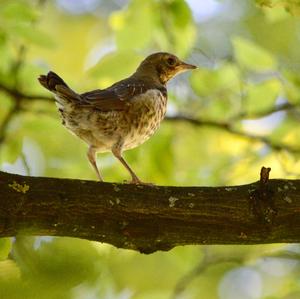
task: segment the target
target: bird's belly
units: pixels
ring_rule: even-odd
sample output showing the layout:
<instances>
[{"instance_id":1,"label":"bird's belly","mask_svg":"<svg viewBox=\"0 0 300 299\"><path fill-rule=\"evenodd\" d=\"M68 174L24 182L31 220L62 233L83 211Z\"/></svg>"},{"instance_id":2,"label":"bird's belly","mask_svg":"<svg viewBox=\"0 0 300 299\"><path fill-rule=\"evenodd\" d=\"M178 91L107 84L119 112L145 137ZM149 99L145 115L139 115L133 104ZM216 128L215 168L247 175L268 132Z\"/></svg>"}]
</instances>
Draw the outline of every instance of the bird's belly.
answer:
<instances>
[{"instance_id":1,"label":"bird's belly","mask_svg":"<svg viewBox=\"0 0 300 299\"><path fill-rule=\"evenodd\" d=\"M130 132L124 137L124 145L123 147L125 150L134 148L138 146L148 140L155 132L158 128L160 124L161 120L153 120L149 119L140 123L144 123L136 128L136 127L131 128Z\"/></svg>"},{"instance_id":2,"label":"bird's belly","mask_svg":"<svg viewBox=\"0 0 300 299\"><path fill-rule=\"evenodd\" d=\"M92 109L83 109L78 113L69 113L67 117L63 118L63 123L67 129L76 135L88 144L94 146L98 152L105 152L110 151L113 146L118 140L119 136L123 134L124 126L120 123L121 119L120 111L103 112Z\"/></svg>"}]
</instances>

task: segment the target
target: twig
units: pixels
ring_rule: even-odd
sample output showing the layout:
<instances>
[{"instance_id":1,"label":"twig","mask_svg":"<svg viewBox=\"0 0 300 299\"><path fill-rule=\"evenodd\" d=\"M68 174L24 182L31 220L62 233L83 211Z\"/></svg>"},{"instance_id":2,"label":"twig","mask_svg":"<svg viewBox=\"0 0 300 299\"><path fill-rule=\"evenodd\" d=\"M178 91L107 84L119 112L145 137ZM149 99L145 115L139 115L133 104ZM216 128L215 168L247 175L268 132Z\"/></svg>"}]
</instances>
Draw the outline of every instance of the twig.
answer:
<instances>
[{"instance_id":1,"label":"twig","mask_svg":"<svg viewBox=\"0 0 300 299\"><path fill-rule=\"evenodd\" d=\"M269 181L269 174L272 168L261 167L259 186L254 190L250 194L250 207L251 211L258 221L261 221L267 224L271 224L274 220L277 214L277 211L275 207L274 196L274 191L270 188L268 183Z\"/></svg>"},{"instance_id":2,"label":"twig","mask_svg":"<svg viewBox=\"0 0 300 299\"><path fill-rule=\"evenodd\" d=\"M25 100L30 100L41 99L41 97L31 96L33 95L27 95L19 91L20 87L21 88L19 80L19 74L22 67L23 66L26 53L26 48L23 44L19 48L17 57L15 61L12 65L10 71L14 79L14 87L9 87L1 83L0 84L0 91L3 91L9 95L13 100L13 105L5 117L0 126L0 145L4 142L7 129L11 121L16 114L20 111L21 107L21 102ZM51 99L46 97L43 99Z\"/></svg>"},{"instance_id":3,"label":"twig","mask_svg":"<svg viewBox=\"0 0 300 299\"><path fill-rule=\"evenodd\" d=\"M13 98L19 98L23 100L38 100L53 101L53 98L48 96L40 95L34 95L28 94L21 92L17 89L6 86L2 83L0 83L0 91L3 91Z\"/></svg>"},{"instance_id":4,"label":"twig","mask_svg":"<svg viewBox=\"0 0 300 299\"><path fill-rule=\"evenodd\" d=\"M14 80L14 89L17 91L20 85L19 78L19 74L22 67L23 66L27 50L25 46L23 44L19 47L16 61L13 64L12 62L10 73L13 74Z\"/></svg>"},{"instance_id":5,"label":"twig","mask_svg":"<svg viewBox=\"0 0 300 299\"><path fill-rule=\"evenodd\" d=\"M284 103L263 111L259 111L252 113L248 113L244 112L232 117L230 120L232 122L234 121L248 119L248 120L252 119L256 119L268 116L274 113L284 111L291 110L296 108L300 106L289 103Z\"/></svg>"}]
</instances>

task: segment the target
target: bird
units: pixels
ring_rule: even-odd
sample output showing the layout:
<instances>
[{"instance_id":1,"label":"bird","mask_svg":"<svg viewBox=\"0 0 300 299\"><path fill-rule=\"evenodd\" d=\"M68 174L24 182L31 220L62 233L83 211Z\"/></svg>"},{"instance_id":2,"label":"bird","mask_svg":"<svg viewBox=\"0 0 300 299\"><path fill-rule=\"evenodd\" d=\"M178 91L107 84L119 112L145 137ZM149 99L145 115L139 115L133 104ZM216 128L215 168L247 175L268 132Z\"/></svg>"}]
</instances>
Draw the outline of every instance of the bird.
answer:
<instances>
[{"instance_id":1,"label":"bird","mask_svg":"<svg viewBox=\"0 0 300 299\"><path fill-rule=\"evenodd\" d=\"M131 175L131 184L144 184L124 159L123 152L141 145L153 135L158 128L166 113L167 105L167 90L166 83L176 75L183 72L197 68L197 66L182 61L175 55L165 52L157 52L146 57L140 64L132 75L127 78L117 82L105 89L97 89L83 93L77 93L66 84L62 78L51 70L45 75L40 75L38 79L41 85L54 94L55 101L62 120L62 124L71 132L87 143L88 147L87 156L98 177L99 181L104 181L96 162L97 153L110 152L121 162Z\"/></svg>"}]
</instances>

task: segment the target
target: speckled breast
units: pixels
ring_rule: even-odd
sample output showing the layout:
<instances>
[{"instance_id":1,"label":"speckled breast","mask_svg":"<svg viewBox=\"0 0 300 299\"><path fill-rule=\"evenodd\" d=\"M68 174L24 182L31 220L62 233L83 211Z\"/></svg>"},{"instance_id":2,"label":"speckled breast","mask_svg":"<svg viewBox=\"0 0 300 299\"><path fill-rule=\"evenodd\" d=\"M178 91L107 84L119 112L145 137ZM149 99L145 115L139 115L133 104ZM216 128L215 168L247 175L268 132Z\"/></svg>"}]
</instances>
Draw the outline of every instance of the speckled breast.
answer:
<instances>
[{"instance_id":1,"label":"speckled breast","mask_svg":"<svg viewBox=\"0 0 300 299\"><path fill-rule=\"evenodd\" d=\"M123 135L124 141L123 149L130 149L135 147L141 144L151 137L155 132L158 128L165 115L167 106L167 97L162 94L158 89L152 89L144 93L139 95L132 99L132 104L128 112L129 113L124 114L127 123L131 125L128 126L128 133Z\"/></svg>"}]
</instances>

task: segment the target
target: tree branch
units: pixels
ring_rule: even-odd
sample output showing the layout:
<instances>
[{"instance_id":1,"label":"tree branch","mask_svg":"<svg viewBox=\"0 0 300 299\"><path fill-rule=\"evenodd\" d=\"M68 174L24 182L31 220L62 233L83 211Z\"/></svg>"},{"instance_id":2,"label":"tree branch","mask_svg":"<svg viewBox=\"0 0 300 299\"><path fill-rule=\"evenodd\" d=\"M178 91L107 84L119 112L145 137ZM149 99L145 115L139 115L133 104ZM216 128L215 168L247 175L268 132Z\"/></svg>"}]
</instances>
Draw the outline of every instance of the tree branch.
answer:
<instances>
[{"instance_id":1,"label":"tree branch","mask_svg":"<svg viewBox=\"0 0 300 299\"><path fill-rule=\"evenodd\" d=\"M194 118L189 116L179 114L172 116L168 116L165 118L167 121L178 122L186 122L198 127L205 126L212 127L224 130L234 135L245 138L250 140L262 142L268 146L272 149L276 151L286 150L287 151L294 154L300 154L300 148L293 147L287 144L281 143L276 143L272 141L272 140L265 136L251 134L247 132L234 128L230 123L210 121L211 120L203 120Z\"/></svg>"},{"instance_id":2,"label":"tree branch","mask_svg":"<svg viewBox=\"0 0 300 299\"><path fill-rule=\"evenodd\" d=\"M40 95L33 95L24 93L15 88L11 88L7 86L0 82L0 91L2 91L4 92L13 98L18 98L24 100L37 100L52 101L53 103L54 99L52 97L48 96Z\"/></svg>"},{"instance_id":3,"label":"tree branch","mask_svg":"<svg viewBox=\"0 0 300 299\"><path fill-rule=\"evenodd\" d=\"M289 242L300 242L300 180L271 180L266 183L254 183L242 186L226 187L199 187L139 186L123 184L103 183L91 181L23 176L0 172L0 237L14 236L18 234L35 235L69 236L109 243L121 248L129 248L145 253L151 253L158 250L168 250L178 245L195 244L247 244Z\"/></svg>"},{"instance_id":4,"label":"tree branch","mask_svg":"<svg viewBox=\"0 0 300 299\"><path fill-rule=\"evenodd\" d=\"M232 121L242 120L247 119L247 120L252 119L256 119L266 117L270 115L278 112L294 110L300 107L299 106L299 105L292 104L288 102L280 104L265 110L249 113L243 112L233 117L231 120Z\"/></svg>"},{"instance_id":5,"label":"tree branch","mask_svg":"<svg viewBox=\"0 0 300 299\"><path fill-rule=\"evenodd\" d=\"M21 109L21 102L27 100L32 100L41 99L45 100L49 98L43 97L38 97L30 95L27 95L19 91L20 87L19 76L20 71L23 66L27 49L24 45L21 45L18 50L16 60L12 63L11 68L11 73L14 80L14 88L5 85L0 82L0 91L2 91L9 95L13 100L12 106L4 118L0 127L0 146L4 141L6 136L6 132L9 125L11 121L14 117Z\"/></svg>"}]
</instances>

